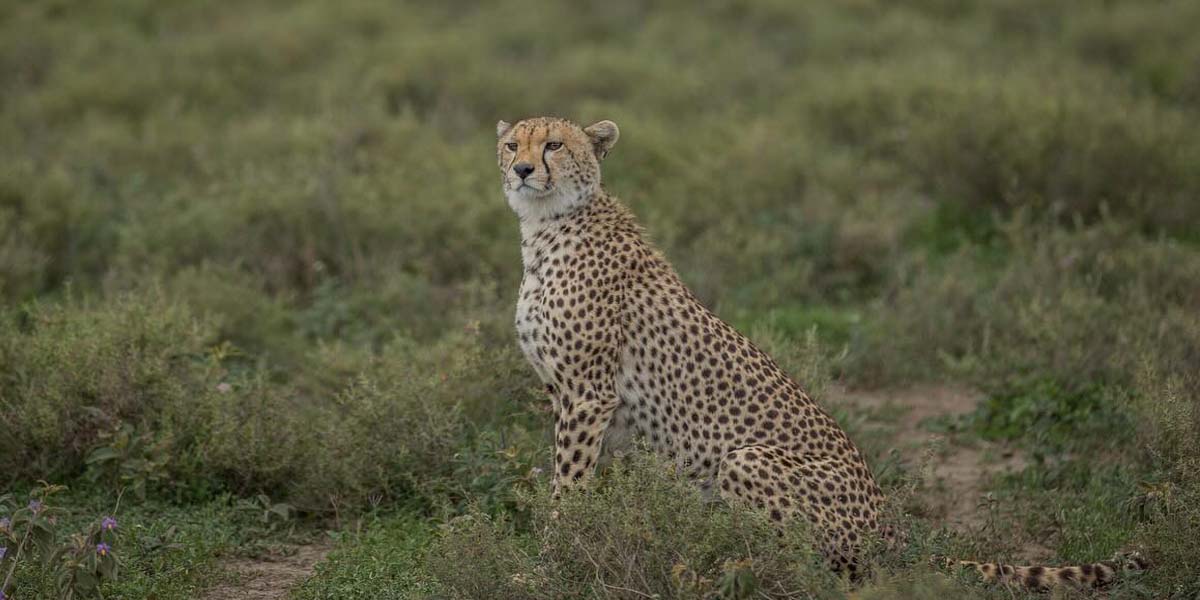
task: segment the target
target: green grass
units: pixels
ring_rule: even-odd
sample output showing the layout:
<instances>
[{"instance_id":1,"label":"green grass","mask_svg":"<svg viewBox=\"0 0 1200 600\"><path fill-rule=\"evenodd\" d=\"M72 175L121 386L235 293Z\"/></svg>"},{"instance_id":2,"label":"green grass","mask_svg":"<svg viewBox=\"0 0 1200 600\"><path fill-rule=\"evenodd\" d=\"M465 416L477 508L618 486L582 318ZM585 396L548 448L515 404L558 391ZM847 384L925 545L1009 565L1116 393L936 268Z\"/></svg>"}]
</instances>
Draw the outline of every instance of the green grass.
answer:
<instances>
[{"instance_id":1,"label":"green grass","mask_svg":"<svg viewBox=\"0 0 1200 600\"><path fill-rule=\"evenodd\" d=\"M57 522L60 541L107 516L116 516L118 541L112 546L120 561L118 580L104 588L105 597L132 598L191 599L208 586L228 580L230 576L217 566L224 557L256 556L268 549L283 544L308 542L312 534L292 527L268 528L257 519L258 515L239 507L233 498L227 496L183 505L155 500L140 501L126 497L118 499L106 490L85 484L55 497L52 504L67 509ZM59 598L53 579L36 563L25 562L16 571L15 588L8 590L10 598Z\"/></svg>"},{"instance_id":2,"label":"green grass","mask_svg":"<svg viewBox=\"0 0 1200 600\"><path fill-rule=\"evenodd\" d=\"M939 380L980 389L987 399L964 421L945 424L964 442L1003 439L1034 459L1023 473L992 482L997 513L1020 525L952 535L918 515L895 515L912 533L909 549L881 556L860 597L1007 595L936 574L923 565L931 553L969 553L1007 560L1032 539L1063 561L1099 560L1119 548L1140 547L1158 567L1154 574L1113 590L1113 597L1188 597L1200 592L1200 514L1200 243L1200 45L1195 2L890 2L792 3L773 0L535 5L518 0L399 5L368 1L230 4L116 0L86 4L55 1L0 6L0 348L0 495L49 480L87 491L65 497L70 514L90 515L123 489L131 539L123 577L104 588L107 598L191 597L220 577L214 558L280 539L248 528L234 505L260 493L294 507L301 537L333 529L339 549L296 594L301 598L576 594L623 597L608 584L669 597L722 589L726 597L803 587L819 597L847 591L815 572L778 563L793 550L752 546L766 558L742 564L724 509L675 504L682 490L647 486L641 511L700 536L700 543L666 536L625 557L604 544L656 528L603 492L637 481L646 465L601 478L594 504L570 508L596 565L580 564L547 529L541 493L551 437L540 388L515 347L510 322L520 271L517 226L497 187L492 133L495 121L543 113L620 123L623 139L604 164L607 187L628 202L698 297L765 347L818 397L830 383L878 388ZM889 453L888 418L837 410L903 507L911 476ZM187 548L153 557L138 546L174 523ZM45 572L21 568L16 597L41 594ZM659 570L640 582L614 566L625 558ZM631 531L607 530L591 511L607 510ZM672 580L673 548L687 548L686 568Z\"/></svg>"},{"instance_id":3,"label":"green grass","mask_svg":"<svg viewBox=\"0 0 1200 600\"><path fill-rule=\"evenodd\" d=\"M318 568L315 577L307 581L293 594L293 598L306 600L333 599L393 599L421 597L432 592L431 584L422 578L422 553L436 537L436 531L419 516L401 515L374 521L362 531L343 533L336 548Z\"/></svg>"}]
</instances>

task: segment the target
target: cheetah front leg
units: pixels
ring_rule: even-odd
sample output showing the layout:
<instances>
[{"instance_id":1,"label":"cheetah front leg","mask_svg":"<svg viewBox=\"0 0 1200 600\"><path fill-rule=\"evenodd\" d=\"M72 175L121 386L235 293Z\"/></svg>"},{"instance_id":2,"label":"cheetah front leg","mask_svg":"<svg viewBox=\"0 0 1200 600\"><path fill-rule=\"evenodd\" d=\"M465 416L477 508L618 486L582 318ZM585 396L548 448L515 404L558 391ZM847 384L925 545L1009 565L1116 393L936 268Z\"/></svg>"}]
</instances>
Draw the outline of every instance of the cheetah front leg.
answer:
<instances>
[{"instance_id":1,"label":"cheetah front leg","mask_svg":"<svg viewBox=\"0 0 1200 600\"><path fill-rule=\"evenodd\" d=\"M602 390L590 389L582 394L561 393L557 400L557 415L555 427L555 462L554 493L556 497L563 491L586 481L595 470L605 433L619 405L619 399L610 386Z\"/></svg>"}]
</instances>

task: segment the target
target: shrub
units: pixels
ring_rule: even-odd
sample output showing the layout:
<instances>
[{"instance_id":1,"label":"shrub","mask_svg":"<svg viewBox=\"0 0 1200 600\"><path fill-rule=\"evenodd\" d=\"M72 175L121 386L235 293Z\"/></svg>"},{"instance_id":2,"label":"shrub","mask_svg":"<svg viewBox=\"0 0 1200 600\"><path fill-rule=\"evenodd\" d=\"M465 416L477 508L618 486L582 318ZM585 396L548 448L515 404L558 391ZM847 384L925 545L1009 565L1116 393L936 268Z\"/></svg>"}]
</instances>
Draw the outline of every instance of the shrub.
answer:
<instances>
[{"instance_id":1,"label":"shrub","mask_svg":"<svg viewBox=\"0 0 1200 600\"><path fill-rule=\"evenodd\" d=\"M60 305L38 304L0 314L0 363L6 366L0 374L0 413L4 413L4 431L0 436L0 472L8 483L21 479L60 477L80 473L85 455L98 441L101 433L127 422L139 427L159 427L159 416L180 405L189 405L208 395L211 382L204 356L216 340L210 325L192 315L186 308L152 292L140 297L128 296L111 302L94 304L75 300Z\"/></svg>"},{"instance_id":2,"label":"shrub","mask_svg":"<svg viewBox=\"0 0 1200 600\"><path fill-rule=\"evenodd\" d=\"M1155 478L1144 483L1137 507L1146 519L1136 537L1137 542L1145 546L1154 564L1154 586L1165 596L1184 598L1200 594L1200 584L1192 574L1200 571L1200 505L1200 384L1194 372L1167 372L1156 366L1157 356L1149 355L1138 377L1136 404L1145 420L1139 428L1141 439L1149 449L1158 470ZM1191 333L1200 333L1198 328Z\"/></svg>"},{"instance_id":3,"label":"shrub","mask_svg":"<svg viewBox=\"0 0 1200 600\"><path fill-rule=\"evenodd\" d=\"M1191 67L1200 55L1200 45L1189 32L1186 24L1200 16L1195 4L1186 1L1174 0L1162 6L1148 6L1135 3L1115 5L1098 11L1096 5L1086 4L1073 7L1072 19L1065 19L1065 40L1081 58L1090 63L1106 65L1121 73L1132 85L1183 106L1200 99L1200 76Z\"/></svg>"},{"instance_id":4,"label":"shrub","mask_svg":"<svg viewBox=\"0 0 1200 600\"><path fill-rule=\"evenodd\" d=\"M105 173L83 179L62 166L42 172L29 160L12 160L0 167L0 299L24 300L53 289L72 279L93 285L105 274L117 237L117 223L114 217L120 206Z\"/></svg>"},{"instance_id":5,"label":"shrub","mask_svg":"<svg viewBox=\"0 0 1200 600\"><path fill-rule=\"evenodd\" d=\"M504 380L486 370L487 355L474 334L462 334L425 348L400 340L382 352L380 356L334 395L313 397L258 379L235 384L229 394L215 395L193 426L206 432L195 448L197 468L210 470L233 482L237 491L281 491L280 496L303 511L352 511L377 503L419 499L426 490L436 489L452 474L454 450L465 443L467 433L464 407L495 400L494 389L504 389Z\"/></svg>"},{"instance_id":6,"label":"shrub","mask_svg":"<svg viewBox=\"0 0 1200 600\"><path fill-rule=\"evenodd\" d=\"M434 543L426 563L429 572L456 598L550 598L573 597L624 598L641 595L686 598L790 597L802 590L820 597L838 588L837 582L814 551L805 531L799 525L782 538L761 513L706 500L694 484L650 454L640 454L614 466L601 480L583 492L567 494L556 504L544 483L527 496L534 520L529 531L515 530L508 522L476 512L450 522Z\"/></svg>"},{"instance_id":7,"label":"shrub","mask_svg":"<svg viewBox=\"0 0 1200 600\"><path fill-rule=\"evenodd\" d=\"M1130 385L1138 364L1139 349L1154 349L1164 363L1182 367L1200 356L1195 338L1175 334L1188 328L1200 297L1200 260L1185 245L1167 240L1145 241L1114 222L1064 232L1016 218L1004 225L1005 241L1001 253L966 248L939 262L918 256L911 281L896 281L894 292L874 306L856 367L864 377L897 378L952 374L966 377L994 392L1014 385L1027 386L1039 379L1052 379L1070 394L1095 384Z\"/></svg>"},{"instance_id":8,"label":"shrub","mask_svg":"<svg viewBox=\"0 0 1200 600\"><path fill-rule=\"evenodd\" d=\"M455 450L467 442L466 416L483 421L503 418L502 397L518 398L529 385L528 373L516 370L515 350L489 351L479 331L463 331L423 345L399 337L376 355L349 364L354 374L343 378L307 373L296 381L324 383L302 387L280 380L217 336L214 320L198 318L185 306L156 292L109 302L38 305L4 315L0 325L0 359L7 367L0 382L5 431L0 437L0 470L8 482L83 474L86 458L97 480L185 499L204 499L224 489L246 494L264 492L310 512L361 508L373 501L418 498L428 491L446 488L443 479L452 476ZM318 364L307 353L300 364Z\"/></svg>"},{"instance_id":9,"label":"shrub","mask_svg":"<svg viewBox=\"0 0 1200 600\"><path fill-rule=\"evenodd\" d=\"M1068 222L1079 216L1092 223L1110 213L1133 219L1145 229L1192 236L1200 215L1191 201L1200 191L1200 176L1193 167L1200 156L1190 113L1140 103L1125 94L1114 94L1104 80L1061 82L1016 76L1004 79L970 77L952 63L935 68L925 65L911 69L888 67L882 73L872 67L850 74L848 85L830 86L828 94L815 100L814 112L835 138L898 162L915 173L927 191L943 202L963 205L971 212L1010 214L1023 206Z\"/></svg>"}]
</instances>

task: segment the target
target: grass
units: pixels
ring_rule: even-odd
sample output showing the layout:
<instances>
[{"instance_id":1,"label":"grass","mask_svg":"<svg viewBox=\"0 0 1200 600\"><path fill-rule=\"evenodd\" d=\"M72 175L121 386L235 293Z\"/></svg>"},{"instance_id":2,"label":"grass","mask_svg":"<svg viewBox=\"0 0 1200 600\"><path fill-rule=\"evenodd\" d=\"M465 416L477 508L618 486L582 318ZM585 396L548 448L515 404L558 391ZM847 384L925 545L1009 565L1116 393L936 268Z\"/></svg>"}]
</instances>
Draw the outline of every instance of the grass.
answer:
<instances>
[{"instance_id":1,"label":"grass","mask_svg":"<svg viewBox=\"0 0 1200 600\"><path fill-rule=\"evenodd\" d=\"M105 597L179 599L194 598L206 588L230 578L217 565L222 558L234 556L255 556L275 546L308 540L311 533L284 528L268 528L230 496L223 496L210 501L181 504L151 499L140 501L123 498L119 501L104 488L84 484L55 498L56 503L69 509L59 520L60 536L84 527L100 515L115 515L119 542L113 547L120 561L118 580L104 586ZM60 597L50 570L35 562L26 561L16 570L15 587L7 591L11 598L41 598Z\"/></svg>"},{"instance_id":2,"label":"grass","mask_svg":"<svg viewBox=\"0 0 1200 600\"><path fill-rule=\"evenodd\" d=\"M338 548L319 566L315 577L305 582L293 596L305 600L334 599L399 599L434 593L431 585L420 578L423 551L436 538L437 532L419 516L401 514L387 517L371 523L365 530L344 535Z\"/></svg>"},{"instance_id":3,"label":"grass","mask_svg":"<svg viewBox=\"0 0 1200 600\"><path fill-rule=\"evenodd\" d=\"M1144 550L1157 569L1112 590L1113 597L1190 597L1200 592L1200 513L1200 319L1200 79L1195 2L855 2L802 5L783 2L533 5L518 1L395 6L377 2L204 4L120 0L82 5L48 2L0 7L0 302L0 490L21 496L41 479L69 485L67 511L83 520L124 491L123 575L101 587L107 598L192 597L219 578L219 557L293 539L279 530L252 530L244 506L260 493L291 508L283 528L309 537L333 531L339 546L296 597L473 597L779 595L799 587L821 597L1009 596L926 568L927 555L955 553L1010 560L1033 540L1056 562L1099 560L1124 547ZM884 388L936 380L974 388L987 397L972 415L948 425L962 442L1003 439L1033 458L1023 472L990 483L996 513L1018 526L949 533L914 510L894 517L912 532L908 549L879 555L872 578L852 590L810 568L794 547L773 545L736 509L697 504L684 486L637 460L602 477L595 493L559 514L585 534L566 540L549 521L542 474L551 440L539 386L516 350L509 323L520 274L517 227L497 188L492 137L494 121L544 113L620 123L622 141L604 165L608 188L629 203L699 298L766 348L817 396L831 384ZM903 508L914 473L895 465L875 417L838 411ZM46 595L46 571L22 566L9 597ZM182 550L153 554L149 544L174 524Z\"/></svg>"}]
</instances>

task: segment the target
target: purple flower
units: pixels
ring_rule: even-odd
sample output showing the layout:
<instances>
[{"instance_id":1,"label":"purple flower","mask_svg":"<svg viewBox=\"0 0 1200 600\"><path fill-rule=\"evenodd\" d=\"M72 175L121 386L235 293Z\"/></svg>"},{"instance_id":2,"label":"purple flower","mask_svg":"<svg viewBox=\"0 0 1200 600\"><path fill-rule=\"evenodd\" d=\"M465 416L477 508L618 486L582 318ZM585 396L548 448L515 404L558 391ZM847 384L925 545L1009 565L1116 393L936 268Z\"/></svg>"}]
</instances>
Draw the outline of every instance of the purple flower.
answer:
<instances>
[{"instance_id":1,"label":"purple flower","mask_svg":"<svg viewBox=\"0 0 1200 600\"><path fill-rule=\"evenodd\" d=\"M96 549L97 554L101 556L107 556L111 549L111 547L106 543L100 542L102 543L97 544Z\"/></svg>"},{"instance_id":2,"label":"purple flower","mask_svg":"<svg viewBox=\"0 0 1200 600\"><path fill-rule=\"evenodd\" d=\"M7 517L3 517L5 518L0 518L0 532L9 530L11 526L11 520Z\"/></svg>"},{"instance_id":3,"label":"purple flower","mask_svg":"<svg viewBox=\"0 0 1200 600\"><path fill-rule=\"evenodd\" d=\"M0 591L0 600L6 600L7 596L5 594L1 589Z\"/></svg>"},{"instance_id":4,"label":"purple flower","mask_svg":"<svg viewBox=\"0 0 1200 600\"><path fill-rule=\"evenodd\" d=\"M0 561L2 561L6 555L7 551L7 547L5 546L0 546Z\"/></svg>"},{"instance_id":5,"label":"purple flower","mask_svg":"<svg viewBox=\"0 0 1200 600\"><path fill-rule=\"evenodd\" d=\"M107 531L111 531L117 529L117 522L114 518L110 516L106 516L102 521L101 526L102 530Z\"/></svg>"},{"instance_id":6,"label":"purple flower","mask_svg":"<svg viewBox=\"0 0 1200 600\"><path fill-rule=\"evenodd\" d=\"M30 501L28 505L28 509L32 511L35 515L42 510L43 505L41 501L35 499Z\"/></svg>"}]
</instances>

